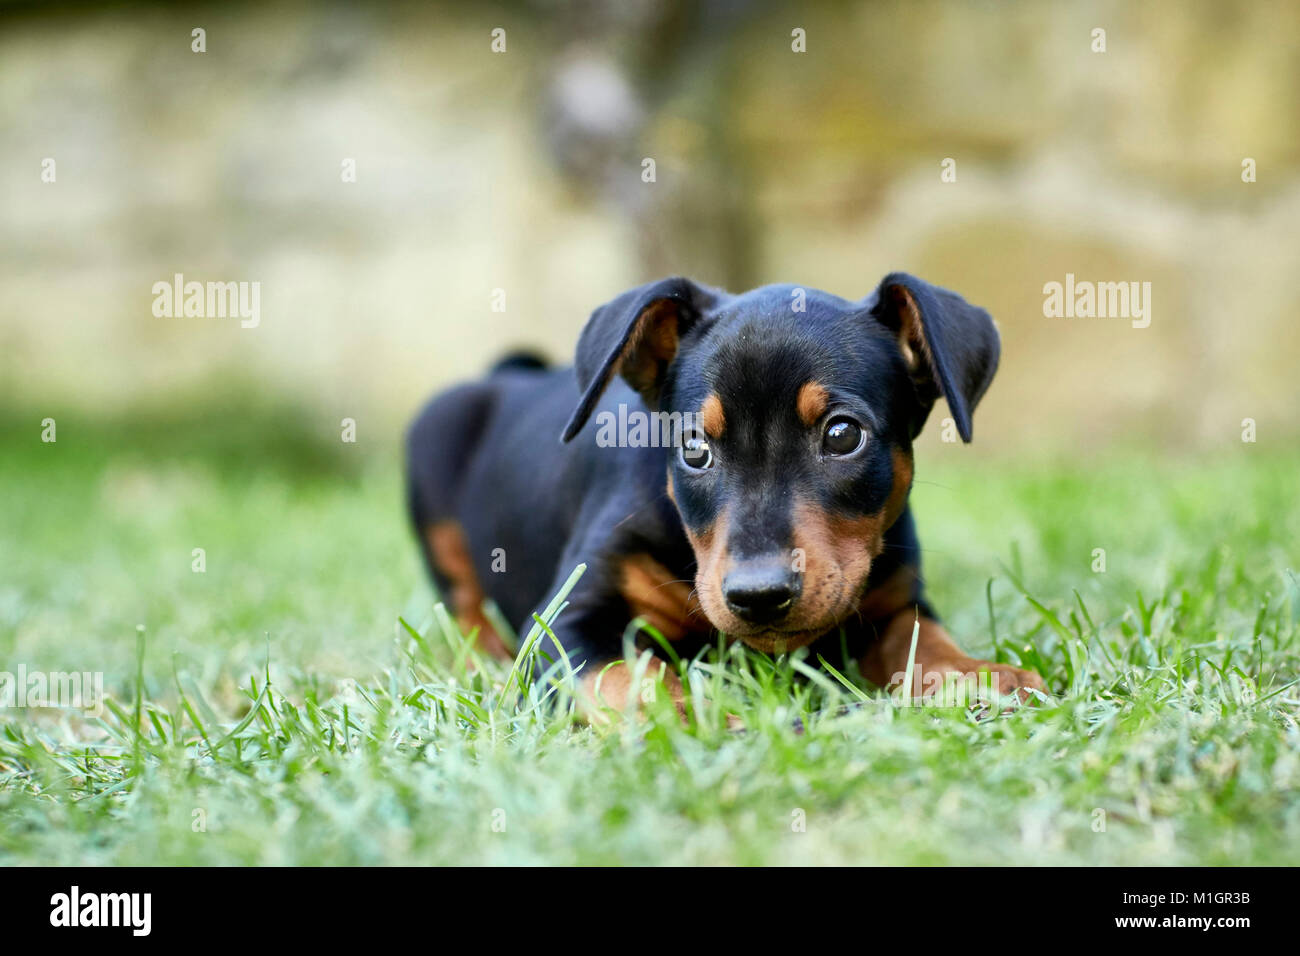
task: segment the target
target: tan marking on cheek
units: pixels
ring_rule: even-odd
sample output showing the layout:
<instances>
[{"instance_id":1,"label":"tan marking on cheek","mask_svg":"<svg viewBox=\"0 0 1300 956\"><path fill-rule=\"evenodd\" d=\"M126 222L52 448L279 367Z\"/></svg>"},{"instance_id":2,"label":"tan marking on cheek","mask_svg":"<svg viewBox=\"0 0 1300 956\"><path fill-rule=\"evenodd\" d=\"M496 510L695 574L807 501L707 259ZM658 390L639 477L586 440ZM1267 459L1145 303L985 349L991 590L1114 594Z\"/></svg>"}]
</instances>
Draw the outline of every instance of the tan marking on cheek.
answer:
<instances>
[{"instance_id":1,"label":"tan marking on cheek","mask_svg":"<svg viewBox=\"0 0 1300 956\"><path fill-rule=\"evenodd\" d=\"M724 508L713 525L697 533L687 526L686 533L696 558L696 592L699 603L713 626L728 632L736 630L738 623L726 607L722 594L722 580L726 572L729 560L726 544L729 521L729 514Z\"/></svg>"},{"instance_id":2,"label":"tan marking on cheek","mask_svg":"<svg viewBox=\"0 0 1300 956\"><path fill-rule=\"evenodd\" d=\"M883 524L882 532L892 526L906 506L914 474L913 460L910 454L897 447L892 451L893 471L893 484L890 495L882 512Z\"/></svg>"},{"instance_id":3,"label":"tan marking on cheek","mask_svg":"<svg viewBox=\"0 0 1300 956\"><path fill-rule=\"evenodd\" d=\"M447 578L449 585L446 597L462 627L468 629L479 627L478 641L484 649L495 656L506 658L511 656L504 643L482 611L485 594L475 571L463 530L455 521L442 521L426 528L424 532L435 566Z\"/></svg>"},{"instance_id":4,"label":"tan marking on cheek","mask_svg":"<svg viewBox=\"0 0 1300 956\"><path fill-rule=\"evenodd\" d=\"M823 385L815 381L810 381L802 385L796 397L796 407L798 415L805 425L812 426L824 415L829 405L829 394Z\"/></svg>"},{"instance_id":5,"label":"tan marking on cheek","mask_svg":"<svg viewBox=\"0 0 1300 956\"><path fill-rule=\"evenodd\" d=\"M845 617L867 578L873 558L883 550L881 515L853 517L835 515L810 502L798 501L794 510L794 542L804 553L803 591L797 610L800 619L806 621L809 627L830 626Z\"/></svg>"},{"instance_id":6,"label":"tan marking on cheek","mask_svg":"<svg viewBox=\"0 0 1300 956\"><path fill-rule=\"evenodd\" d=\"M711 438L717 439L724 431L726 422L724 412L720 398L712 392L703 402L699 415L700 424L706 434Z\"/></svg>"},{"instance_id":7,"label":"tan marking on cheek","mask_svg":"<svg viewBox=\"0 0 1300 956\"><path fill-rule=\"evenodd\" d=\"M693 632L707 632L708 624L693 593L691 582L678 579L669 569L644 553L624 558L621 564L619 589L634 616L642 617L670 641L676 641Z\"/></svg>"}]
</instances>

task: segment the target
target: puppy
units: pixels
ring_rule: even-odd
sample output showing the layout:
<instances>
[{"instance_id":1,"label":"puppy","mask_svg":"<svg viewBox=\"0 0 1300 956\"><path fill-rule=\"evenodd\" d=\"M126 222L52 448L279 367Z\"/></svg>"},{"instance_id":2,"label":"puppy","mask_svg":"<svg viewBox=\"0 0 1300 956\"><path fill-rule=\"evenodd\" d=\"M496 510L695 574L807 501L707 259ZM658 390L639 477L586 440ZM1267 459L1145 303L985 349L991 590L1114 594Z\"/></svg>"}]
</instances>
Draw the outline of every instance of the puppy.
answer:
<instances>
[{"instance_id":1,"label":"puppy","mask_svg":"<svg viewBox=\"0 0 1300 956\"><path fill-rule=\"evenodd\" d=\"M416 418L407 435L409 508L430 572L454 612L489 651L507 652L481 608L487 596L524 631L580 562L588 567L552 628L581 678L586 702L622 709L633 692L630 666L620 662L628 621L640 617L687 656L718 635L774 654L811 644L828 657L855 656L866 679L886 688L902 683L918 617L913 693L928 693L938 678L987 672L1001 694L1044 687L1032 671L971 659L949 637L924 596L920 548L908 500L913 477L912 446L937 398L944 397L963 441L972 440L971 416L999 364L999 337L989 313L909 275L894 272L859 302L782 284L733 295L677 277L628 290L592 314L578 340L575 368L551 368L524 356L502 362L483 380L454 388L434 398ZM678 703L682 690L675 673L659 669Z\"/></svg>"}]
</instances>

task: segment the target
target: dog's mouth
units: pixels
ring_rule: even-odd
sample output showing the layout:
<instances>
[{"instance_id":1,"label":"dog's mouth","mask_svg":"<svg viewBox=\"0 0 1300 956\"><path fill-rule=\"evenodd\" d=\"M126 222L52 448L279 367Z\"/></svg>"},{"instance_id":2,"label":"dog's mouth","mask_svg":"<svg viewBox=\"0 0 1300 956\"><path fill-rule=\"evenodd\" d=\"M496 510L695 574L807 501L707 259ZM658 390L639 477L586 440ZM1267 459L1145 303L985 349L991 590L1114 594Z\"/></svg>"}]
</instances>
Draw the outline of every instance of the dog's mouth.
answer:
<instances>
[{"instance_id":1,"label":"dog's mouth","mask_svg":"<svg viewBox=\"0 0 1300 956\"><path fill-rule=\"evenodd\" d=\"M810 620L805 616L796 614L783 621L761 624L752 624L744 621L732 614L725 612L715 617L706 611L706 615L714 627L729 639L736 640L757 651L777 654L792 651L809 644L837 627L839 622L837 618L831 617L825 620Z\"/></svg>"},{"instance_id":2,"label":"dog's mouth","mask_svg":"<svg viewBox=\"0 0 1300 956\"><path fill-rule=\"evenodd\" d=\"M795 650L811 643L823 634L824 630L808 630L790 631L771 629L760 629L747 633L728 633L728 637L733 637L753 649L761 652L778 654Z\"/></svg>"},{"instance_id":3,"label":"dog's mouth","mask_svg":"<svg viewBox=\"0 0 1300 956\"><path fill-rule=\"evenodd\" d=\"M789 652L805 646L838 627L842 620L852 614L852 602L846 601L847 592L841 581L827 600L811 606L805 601L796 602L787 615L776 622L750 623L733 613L717 595L717 589L706 580L699 582L697 589L701 608L711 625L732 640L736 640L757 651L776 654Z\"/></svg>"}]
</instances>

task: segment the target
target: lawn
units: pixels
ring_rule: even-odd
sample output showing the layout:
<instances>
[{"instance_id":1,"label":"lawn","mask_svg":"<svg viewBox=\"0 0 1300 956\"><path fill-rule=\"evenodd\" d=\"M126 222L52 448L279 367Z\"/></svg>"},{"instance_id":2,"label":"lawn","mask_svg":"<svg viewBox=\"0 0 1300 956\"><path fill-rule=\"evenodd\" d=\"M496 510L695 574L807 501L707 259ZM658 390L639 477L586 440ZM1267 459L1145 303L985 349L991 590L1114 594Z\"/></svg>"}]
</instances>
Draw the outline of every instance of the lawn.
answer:
<instances>
[{"instance_id":1,"label":"lawn","mask_svg":"<svg viewBox=\"0 0 1300 956\"><path fill-rule=\"evenodd\" d=\"M958 708L913 708L842 683L810 661L731 651L689 666L700 704L688 727L662 712L596 730L568 720L565 696L498 662L477 662L434 606L404 522L395 442L341 444L331 422L305 428L306 415L268 405L190 413L58 416L58 442L39 442L41 412L10 413L0 425L0 671L101 671L111 700L100 718L69 710L0 710L0 864L746 863L1293 864L1300 841L1300 638L1298 454L1244 444L1195 458L1134 451L1024 463L922 449L914 498L934 597L958 639L977 653L1041 668L1054 694L1049 703L989 717ZM727 730L727 712L743 717L744 732Z\"/></svg>"}]
</instances>

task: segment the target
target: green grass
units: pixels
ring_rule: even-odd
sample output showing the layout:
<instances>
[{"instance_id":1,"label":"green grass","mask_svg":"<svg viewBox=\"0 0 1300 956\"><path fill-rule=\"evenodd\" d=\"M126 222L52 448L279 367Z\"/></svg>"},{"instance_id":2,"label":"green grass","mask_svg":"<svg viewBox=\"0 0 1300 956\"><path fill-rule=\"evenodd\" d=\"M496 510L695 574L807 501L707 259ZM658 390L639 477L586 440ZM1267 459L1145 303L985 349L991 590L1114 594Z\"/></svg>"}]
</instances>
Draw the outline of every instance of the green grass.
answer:
<instances>
[{"instance_id":1,"label":"green grass","mask_svg":"<svg viewBox=\"0 0 1300 956\"><path fill-rule=\"evenodd\" d=\"M205 417L83 422L61 415L57 445L41 445L31 415L0 425L0 670L102 670L113 703L100 720L68 711L0 710L0 864L672 863L1291 863L1300 840L1300 710L1297 563L1299 457L1243 445L1207 458L1160 462L1136 453L1028 466L922 449L914 498L935 599L961 643L979 654L1041 667L1055 695L1049 704L980 720L964 710L899 707L879 694L848 689L803 661L734 651L694 666L688 680L701 694L688 727L661 710L602 730L572 724L565 696L500 663L468 660L462 638L434 609L405 527L393 448L346 445L303 430L288 413L244 409ZM1093 548L1106 548L1107 571L1093 573ZM207 571L190 570L194 547L205 548ZM727 731L726 713L743 716L745 733Z\"/></svg>"}]
</instances>

